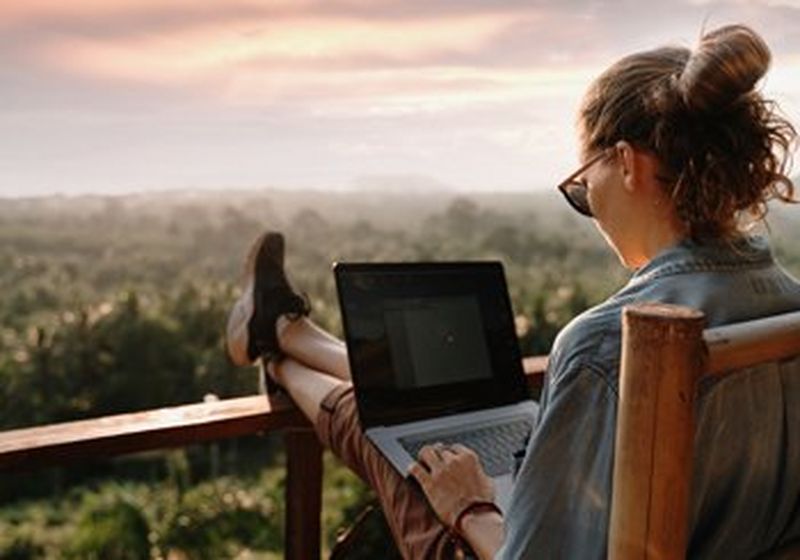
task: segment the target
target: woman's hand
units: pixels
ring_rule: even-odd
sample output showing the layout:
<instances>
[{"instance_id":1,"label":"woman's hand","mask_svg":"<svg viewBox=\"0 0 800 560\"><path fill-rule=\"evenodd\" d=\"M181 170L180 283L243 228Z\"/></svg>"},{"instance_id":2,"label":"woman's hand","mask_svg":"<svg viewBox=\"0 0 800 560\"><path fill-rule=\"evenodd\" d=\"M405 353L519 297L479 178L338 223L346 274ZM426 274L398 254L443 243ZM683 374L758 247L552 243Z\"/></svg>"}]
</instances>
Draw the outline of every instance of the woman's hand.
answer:
<instances>
[{"instance_id":1,"label":"woman's hand","mask_svg":"<svg viewBox=\"0 0 800 560\"><path fill-rule=\"evenodd\" d=\"M410 472L419 482L430 504L437 515L448 527L452 527L459 513L470 504L477 501L495 501L495 492L493 482L484 472L476 453L463 445L453 445L436 444L423 447L419 453L417 462L412 465Z\"/></svg>"}]
</instances>

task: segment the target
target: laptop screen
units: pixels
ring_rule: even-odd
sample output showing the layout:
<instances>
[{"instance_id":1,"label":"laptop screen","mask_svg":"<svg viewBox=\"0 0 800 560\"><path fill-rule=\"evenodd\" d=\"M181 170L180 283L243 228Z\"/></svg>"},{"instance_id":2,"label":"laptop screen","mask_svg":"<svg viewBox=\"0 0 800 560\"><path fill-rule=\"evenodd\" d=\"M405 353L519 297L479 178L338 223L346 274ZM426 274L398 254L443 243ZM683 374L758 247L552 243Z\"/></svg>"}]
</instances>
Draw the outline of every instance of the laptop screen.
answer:
<instances>
[{"instance_id":1,"label":"laptop screen","mask_svg":"<svg viewBox=\"0 0 800 560\"><path fill-rule=\"evenodd\" d=\"M393 424L514 403L528 398L503 269L498 262L468 262L464 263L341 263L336 265L335 272L353 379L356 388L360 419L365 427Z\"/></svg>"}]
</instances>

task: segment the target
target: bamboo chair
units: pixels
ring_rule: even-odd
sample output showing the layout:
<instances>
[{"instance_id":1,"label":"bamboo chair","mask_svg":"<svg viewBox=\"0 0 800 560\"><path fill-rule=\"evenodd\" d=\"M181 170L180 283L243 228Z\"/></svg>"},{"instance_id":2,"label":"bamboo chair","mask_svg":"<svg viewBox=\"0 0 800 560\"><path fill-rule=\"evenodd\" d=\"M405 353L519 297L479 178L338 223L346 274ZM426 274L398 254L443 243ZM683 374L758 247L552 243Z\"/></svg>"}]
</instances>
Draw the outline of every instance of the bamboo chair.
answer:
<instances>
[{"instance_id":1,"label":"bamboo chair","mask_svg":"<svg viewBox=\"0 0 800 560\"><path fill-rule=\"evenodd\" d=\"M800 311L744 323L704 330L705 318L701 312L686 307L649 303L626 307L623 311L622 353L608 556L609 560L652 559L676 559L685 557L689 535L690 488L694 437L694 400L696 384L701 375L724 376L743 368L761 363L776 362L800 355ZM800 542L796 541L761 558L800 558Z\"/></svg>"}]
</instances>

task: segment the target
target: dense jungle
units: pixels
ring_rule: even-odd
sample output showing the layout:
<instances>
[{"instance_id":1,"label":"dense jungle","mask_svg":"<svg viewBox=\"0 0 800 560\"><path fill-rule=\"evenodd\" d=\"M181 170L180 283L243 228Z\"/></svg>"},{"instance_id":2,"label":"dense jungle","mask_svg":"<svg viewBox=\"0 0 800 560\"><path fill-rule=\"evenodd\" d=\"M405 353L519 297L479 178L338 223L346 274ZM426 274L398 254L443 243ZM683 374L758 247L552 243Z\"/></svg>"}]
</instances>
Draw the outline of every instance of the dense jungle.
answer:
<instances>
[{"instance_id":1,"label":"dense jungle","mask_svg":"<svg viewBox=\"0 0 800 560\"><path fill-rule=\"evenodd\" d=\"M90 196L2 199L0 207L0 431L199 401L213 394L219 399L257 393L257 369L232 367L224 354L223 330L228 310L238 293L243 261L252 240L264 229L281 229L288 239L287 267L294 284L309 296L316 322L342 335L331 265L334 261L498 259L505 265L522 354L546 354L557 333L571 318L621 287L629 276L589 221L571 212L555 193L465 194L418 192L374 192L366 190L342 192L284 191L171 192L113 197ZM284 455L280 436L268 435L24 473L4 473L0 480L0 559L40 558L278 558L282 557ZM373 499L367 488L332 457L325 457L323 540L327 548ZM800 207L772 208L768 228L777 257L795 276L800 275ZM376 512L353 558L388 557L385 528Z\"/></svg>"}]
</instances>

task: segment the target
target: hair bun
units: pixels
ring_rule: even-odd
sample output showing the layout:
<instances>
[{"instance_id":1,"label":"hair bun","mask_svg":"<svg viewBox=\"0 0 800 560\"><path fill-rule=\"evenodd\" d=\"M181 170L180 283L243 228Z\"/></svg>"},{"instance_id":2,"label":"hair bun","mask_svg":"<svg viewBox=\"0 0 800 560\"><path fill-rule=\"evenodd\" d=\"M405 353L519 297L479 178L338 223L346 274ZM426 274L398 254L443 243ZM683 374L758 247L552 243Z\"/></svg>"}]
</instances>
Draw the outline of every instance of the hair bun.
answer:
<instances>
[{"instance_id":1,"label":"hair bun","mask_svg":"<svg viewBox=\"0 0 800 560\"><path fill-rule=\"evenodd\" d=\"M763 39L754 31L744 25L732 25L722 27L704 35L697 49L691 54L678 80L678 90L687 108L694 112L715 112L723 109L753 89L755 85L768 69L771 57L769 49Z\"/></svg>"}]
</instances>

